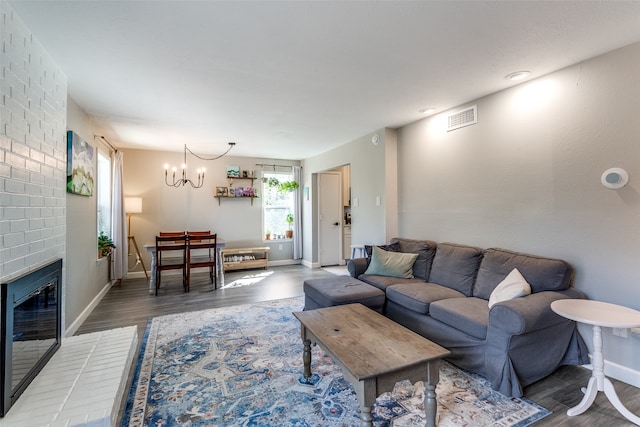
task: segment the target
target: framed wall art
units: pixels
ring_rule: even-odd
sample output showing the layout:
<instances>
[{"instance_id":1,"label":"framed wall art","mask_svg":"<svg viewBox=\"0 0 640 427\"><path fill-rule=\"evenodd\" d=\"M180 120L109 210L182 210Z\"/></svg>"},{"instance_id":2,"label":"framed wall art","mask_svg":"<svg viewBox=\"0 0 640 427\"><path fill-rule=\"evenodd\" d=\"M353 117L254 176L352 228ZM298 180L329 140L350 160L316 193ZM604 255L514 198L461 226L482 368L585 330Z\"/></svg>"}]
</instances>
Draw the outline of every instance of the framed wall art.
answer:
<instances>
[{"instance_id":1,"label":"framed wall art","mask_svg":"<svg viewBox=\"0 0 640 427\"><path fill-rule=\"evenodd\" d=\"M72 131L67 131L67 192L85 196L93 196L95 185L95 159L94 157L95 151L94 147L89 144Z\"/></svg>"}]
</instances>

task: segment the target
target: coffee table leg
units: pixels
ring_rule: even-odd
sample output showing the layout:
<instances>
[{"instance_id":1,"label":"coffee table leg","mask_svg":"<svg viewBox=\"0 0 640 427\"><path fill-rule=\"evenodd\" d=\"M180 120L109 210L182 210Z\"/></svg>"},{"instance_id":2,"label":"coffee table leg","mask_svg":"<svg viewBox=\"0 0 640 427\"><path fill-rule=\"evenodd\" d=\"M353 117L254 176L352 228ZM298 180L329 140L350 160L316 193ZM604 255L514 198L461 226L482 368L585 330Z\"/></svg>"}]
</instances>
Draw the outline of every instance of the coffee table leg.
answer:
<instances>
[{"instance_id":1,"label":"coffee table leg","mask_svg":"<svg viewBox=\"0 0 640 427\"><path fill-rule=\"evenodd\" d=\"M311 377L311 368L310 370L311 362L311 341L308 339L304 339L303 342L304 349L303 350L303 356L304 372L303 374L305 378L307 378Z\"/></svg>"},{"instance_id":2,"label":"coffee table leg","mask_svg":"<svg viewBox=\"0 0 640 427\"><path fill-rule=\"evenodd\" d=\"M360 408L360 427L369 427L373 426L372 409L375 403L377 393L376 388L376 378L357 381L354 379L349 379L345 377L354 386L359 404Z\"/></svg>"},{"instance_id":3,"label":"coffee table leg","mask_svg":"<svg viewBox=\"0 0 640 427\"><path fill-rule=\"evenodd\" d=\"M372 421L373 421L371 413L371 406L361 406L360 409L360 421L361 427L370 427L373 425Z\"/></svg>"},{"instance_id":4,"label":"coffee table leg","mask_svg":"<svg viewBox=\"0 0 640 427\"><path fill-rule=\"evenodd\" d=\"M437 406L436 391L436 387L439 380L439 373L440 361L436 360L427 363L427 372L425 384L424 404L425 410L426 421L425 423L426 427L435 427L436 425Z\"/></svg>"}]
</instances>

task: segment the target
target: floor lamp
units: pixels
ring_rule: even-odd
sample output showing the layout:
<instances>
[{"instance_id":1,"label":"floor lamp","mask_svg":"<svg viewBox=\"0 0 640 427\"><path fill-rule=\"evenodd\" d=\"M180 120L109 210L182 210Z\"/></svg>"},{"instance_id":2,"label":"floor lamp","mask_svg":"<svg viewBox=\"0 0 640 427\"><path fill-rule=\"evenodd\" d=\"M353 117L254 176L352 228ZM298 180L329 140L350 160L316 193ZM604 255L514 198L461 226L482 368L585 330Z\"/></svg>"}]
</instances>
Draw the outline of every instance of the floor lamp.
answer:
<instances>
[{"instance_id":1,"label":"floor lamp","mask_svg":"<svg viewBox=\"0 0 640 427\"><path fill-rule=\"evenodd\" d=\"M141 264L143 268L146 278L149 279L149 277L142 257L134 235L132 235L131 230L130 221L131 223L131 214L138 213L142 213L142 198L138 197L125 197L125 211L127 215L128 221L128 233L129 251L131 247L131 243L132 241L136 252L136 264L134 268L139 264ZM130 251L128 255L131 255Z\"/></svg>"}]
</instances>

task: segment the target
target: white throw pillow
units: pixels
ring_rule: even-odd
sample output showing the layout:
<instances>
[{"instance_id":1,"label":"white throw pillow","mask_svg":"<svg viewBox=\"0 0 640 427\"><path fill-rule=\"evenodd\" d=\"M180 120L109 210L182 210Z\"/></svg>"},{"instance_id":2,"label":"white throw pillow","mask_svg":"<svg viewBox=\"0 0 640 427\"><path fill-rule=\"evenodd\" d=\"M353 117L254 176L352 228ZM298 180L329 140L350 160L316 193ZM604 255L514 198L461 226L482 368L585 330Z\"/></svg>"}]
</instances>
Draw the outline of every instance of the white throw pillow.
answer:
<instances>
[{"instance_id":1,"label":"white throw pillow","mask_svg":"<svg viewBox=\"0 0 640 427\"><path fill-rule=\"evenodd\" d=\"M514 268L498 286L493 291L490 296L488 305L490 309L495 304L499 302L513 299L531 294L531 287L521 274L517 268Z\"/></svg>"}]
</instances>

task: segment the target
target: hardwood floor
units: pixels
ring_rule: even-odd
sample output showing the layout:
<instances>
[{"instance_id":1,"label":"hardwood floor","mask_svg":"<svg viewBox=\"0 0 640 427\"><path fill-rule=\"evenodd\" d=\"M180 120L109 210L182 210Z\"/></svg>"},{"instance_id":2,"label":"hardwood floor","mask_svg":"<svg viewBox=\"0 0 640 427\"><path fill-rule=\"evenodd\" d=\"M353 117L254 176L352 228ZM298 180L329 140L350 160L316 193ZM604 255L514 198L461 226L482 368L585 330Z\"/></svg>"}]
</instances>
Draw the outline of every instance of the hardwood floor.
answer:
<instances>
[{"instance_id":1,"label":"hardwood floor","mask_svg":"<svg viewBox=\"0 0 640 427\"><path fill-rule=\"evenodd\" d=\"M303 295L303 281L308 278L332 277L332 274L320 269L311 269L299 265L274 267L265 270L250 270L225 273L226 285L235 286L213 291L206 272L192 275L191 291L184 294L180 278L169 276L163 277L163 285L157 297L148 293L148 283L146 279L129 279L111 289L79 329L76 334L86 333L134 325L138 326L138 337L141 342L149 318L162 315L277 299ZM550 410L552 414L534 424L536 427L545 426L579 427L586 426L634 426L613 407L603 393L599 393L592 407L579 416L568 417L565 411L579 402L582 397L581 388L586 386L590 375L590 370L575 366L564 366L548 377L525 388L525 397ZM612 379L621 400L632 413L640 414L640 401L637 388Z\"/></svg>"}]
</instances>

